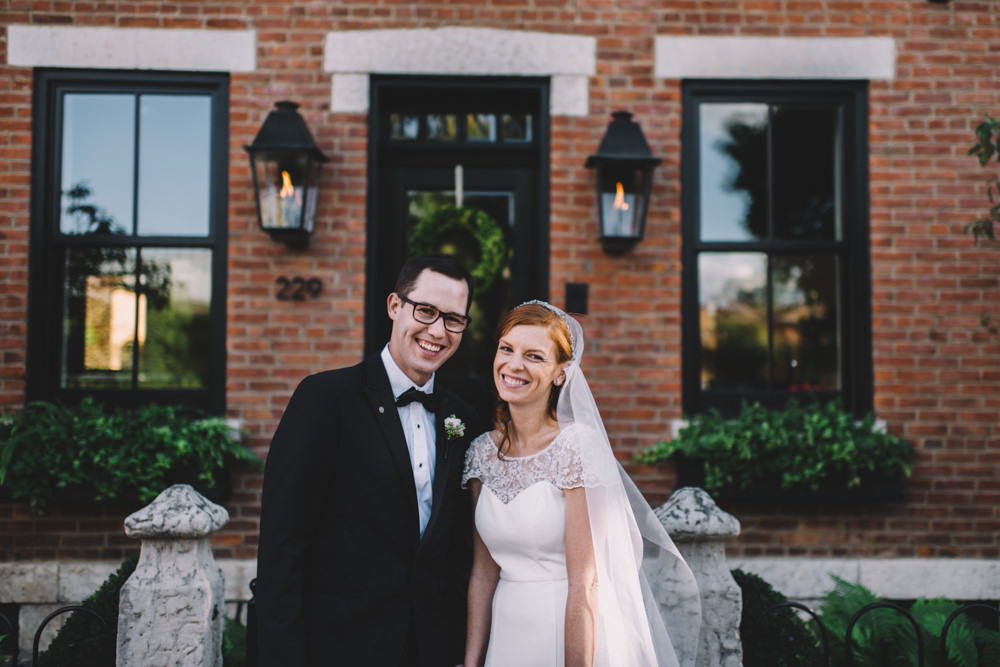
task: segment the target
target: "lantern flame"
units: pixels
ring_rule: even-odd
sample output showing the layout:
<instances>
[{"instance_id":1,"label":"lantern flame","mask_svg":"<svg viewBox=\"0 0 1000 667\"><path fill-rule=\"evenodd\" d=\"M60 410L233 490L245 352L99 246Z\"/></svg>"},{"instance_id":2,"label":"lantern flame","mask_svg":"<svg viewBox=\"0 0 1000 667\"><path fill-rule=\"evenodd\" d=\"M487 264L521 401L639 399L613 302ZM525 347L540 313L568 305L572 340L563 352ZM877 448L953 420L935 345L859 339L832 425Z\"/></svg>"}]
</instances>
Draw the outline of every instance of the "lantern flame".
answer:
<instances>
[{"instance_id":1,"label":"lantern flame","mask_svg":"<svg viewBox=\"0 0 1000 667\"><path fill-rule=\"evenodd\" d=\"M623 186L621 182L616 182L616 193L614 201L614 207L616 210L625 211L629 210L629 205L625 200Z\"/></svg>"},{"instance_id":2,"label":"lantern flame","mask_svg":"<svg viewBox=\"0 0 1000 667\"><path fill-rule=\"evenodd\" d=\"M279 194L281 198L288 198L294 194L294 188L290 179L290 175L288 171L283 170L281 175L282 177L282 187Z\"/></svg>"}]
</instances>

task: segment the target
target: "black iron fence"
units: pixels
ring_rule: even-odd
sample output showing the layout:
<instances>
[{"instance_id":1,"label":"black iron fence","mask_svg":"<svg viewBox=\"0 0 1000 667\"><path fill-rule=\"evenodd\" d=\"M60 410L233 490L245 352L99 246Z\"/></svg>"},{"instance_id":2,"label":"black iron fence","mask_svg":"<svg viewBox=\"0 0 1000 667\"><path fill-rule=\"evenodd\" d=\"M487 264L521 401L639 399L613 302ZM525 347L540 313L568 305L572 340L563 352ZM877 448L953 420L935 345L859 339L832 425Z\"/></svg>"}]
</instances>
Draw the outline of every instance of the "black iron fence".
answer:
<instances>
[{"instance_id":1,"label":"black iron fence","mask_svg":"<svg viewBox=\"0 0 1000 667\"><path fill-rule=\"evenodd\" d=\"M99 632L108 630L108 621L99 613L90 607L79 605L71 605L57 609L46 616L37 628L32 642L31 667L39 666L41 639L46 628L53 620L62 615L77 612L82 612L96 620L95 631ZM11 653L7 655L0 654L0 665L10 664L15 667L19 664L19 648L16 641L10 641ZM16 627L13 621L4 614L0 612L0 635L8 635L16 640ZM76 647L71 643L65 647L70 652L79 650L83 653L93 650L89 647ZM4 661L9 659L9 663Z\"/></svg>"},{"instance_id":2,"label":"black iron fence","mask_svg":"<svg viewBox=\"0 0 1000 667\"><path fill-rule=\"evenodd\" d=\"M988 642L985 631L963 632L960 638L952 630L960 617L974 611L988 614L994 623L1000 616L1000 609L984 603L970 603L959 606L950 613L942 625L939 635L930 639L937 641L934 657L928 660L927 632L909 611L898 604L882 601L865 605L850 618L843 636L842 651L834 650L829 632L820 615L802 603L790 601L770 605L764 612L765 616L784 608L795 609L813 625L816 646L810 657L783 664L799 664L803 667L854 667L861 664L882 667L1000 667L1000 649L995 639L991 656L987 653ZM888 630L893 624L870 624L868 633L869 647L862 646L857 642L855 630L867 616L880 609L885 609L901 616L913 631L904 636ZM766 664L774 656L753 656L753 664ZM955 651L960 642L965 642L964 651ZM788 636L785 640L790 643L801 638ZM748 665L748 655L744 652L744 662Z\"/></svg>"},{"instance_id":3,"label":"black iron fence","mask_svg":"<svg viewBox=\"0 0 1000 667\"><path fill-rule=\"evenodd\" d=\"M952 630L960 617L971 612L983 613L1000 620L1000 609L984 603L970 603L957 607L948 615L936 640L938 651L934 660L928 660L926 630L922 629L912 614L900 605L889 602L878 602L865 605L851 617L844 634L841 653L834 651L832 638L820 615L802 603L787 601L771 605L764 613L765 617L781 609L794 609L813 625L817 651L810 657L801 657L798 663L784 662L805 667L853 667L862 665L860 656L864 654L865 664L881 667L1000 667L1000 653L988 654L988 640L982 633L964 633L958 638ZM871 647L858 646L854 630L868 615L880 609L886 609L901 616L912 628L912 635L903 640L896 634L880 632L878 624L873 625L874 632L869 633ZM107 630L109 621L87 606L73 605L58 609L47 615L35 632L32 645L31 666L38 667L41 637L48 624L63 614L82 612L96 619L95 631ZM252 597L246 604L246 667L259 667L256 642L257 625L254 595L256 584L255 580L250 583ZM16 636L16 624L0 611L0 635ZM745 664L767 664L771 656L751 656L744 653ZM0 666L6 658L11 665L18 665L18 649L14 641L12 655L0 656ZM955 658L954 646L965 641L965 660ZM906 660L903 656L908 653L906 641L916 644L915 659ZM80 651L91 650L83 646ZM970 663L968 655L974 655Z\"/></svg>"}]
</instances>

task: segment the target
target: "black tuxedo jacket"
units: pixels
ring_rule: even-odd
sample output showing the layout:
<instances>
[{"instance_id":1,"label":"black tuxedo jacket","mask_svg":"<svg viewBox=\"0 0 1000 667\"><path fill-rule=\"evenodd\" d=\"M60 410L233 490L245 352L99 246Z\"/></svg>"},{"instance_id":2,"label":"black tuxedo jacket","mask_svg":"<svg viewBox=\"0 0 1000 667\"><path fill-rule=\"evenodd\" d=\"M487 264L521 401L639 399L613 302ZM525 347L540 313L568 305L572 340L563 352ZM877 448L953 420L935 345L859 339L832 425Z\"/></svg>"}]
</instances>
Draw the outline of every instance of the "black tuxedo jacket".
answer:
<instances>
[{"instance_id":1,"label":"black tuxedo jacket","mask_svg":"<svg viewBox=\"0 0 1000 667\"><path fill-rule=\"evenodd\" d=\"M322 372L305 378L296 389L275 432L267 458L263 485L256 595L260 667L307 666L393 667L403 663L429 667L448 667L461 663L465 637L465 596L471 557L471 523L469 495L460 488L467 444L483 429L477 412L448 391L436 416L436 456L432 512L424 534L420 538L416 491L406 442L384 365L377 356L354 367ZM454 414L466 424L465 436L449 440L443 428L444 419Z\"/></svg>"}]
</instances>

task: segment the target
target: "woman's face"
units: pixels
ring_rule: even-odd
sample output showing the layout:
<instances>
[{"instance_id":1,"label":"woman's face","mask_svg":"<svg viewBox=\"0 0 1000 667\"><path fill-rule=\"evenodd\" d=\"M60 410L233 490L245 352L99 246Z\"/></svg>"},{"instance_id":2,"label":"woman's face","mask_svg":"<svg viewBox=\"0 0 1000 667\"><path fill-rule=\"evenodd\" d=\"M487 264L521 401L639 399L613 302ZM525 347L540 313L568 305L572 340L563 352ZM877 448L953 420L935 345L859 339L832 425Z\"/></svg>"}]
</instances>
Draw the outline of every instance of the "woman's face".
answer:
<instances>
[{"instance_id":1,"label":"woman's face","mask_svg":"<svg viewBox=\"0 0 1000 667\"><path fill-rule=\"evenodd\" d=\"M537 405L540 409L547 410L549 394L555 381L562 382L565 376L562 365L557 360L557 348L546 327L535 325L520 325L512 328L500 338L493 366L494 380L500 398L512 406L527 407Z\"/></svg>"}]
</instances>

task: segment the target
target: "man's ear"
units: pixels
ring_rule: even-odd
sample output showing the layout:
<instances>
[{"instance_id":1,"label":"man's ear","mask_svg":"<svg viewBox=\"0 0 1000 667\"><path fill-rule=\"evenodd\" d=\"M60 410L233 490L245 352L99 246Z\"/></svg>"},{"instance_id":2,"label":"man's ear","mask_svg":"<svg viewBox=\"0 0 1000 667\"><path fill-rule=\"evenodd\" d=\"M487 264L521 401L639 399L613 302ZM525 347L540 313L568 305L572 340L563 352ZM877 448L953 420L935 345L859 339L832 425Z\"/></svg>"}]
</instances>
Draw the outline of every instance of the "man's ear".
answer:
<instances>
[{"instance_id":1,"label":"man's ear","mask_svg":"<svg viewBox=\"0 0 1000 667\"><path fill-rule=\"evenodd\" d=\"M391 320L395 321L399 313L402 302L398 295L394 291L387 296L387 313Z\"/></svg>"}]
</instances>

